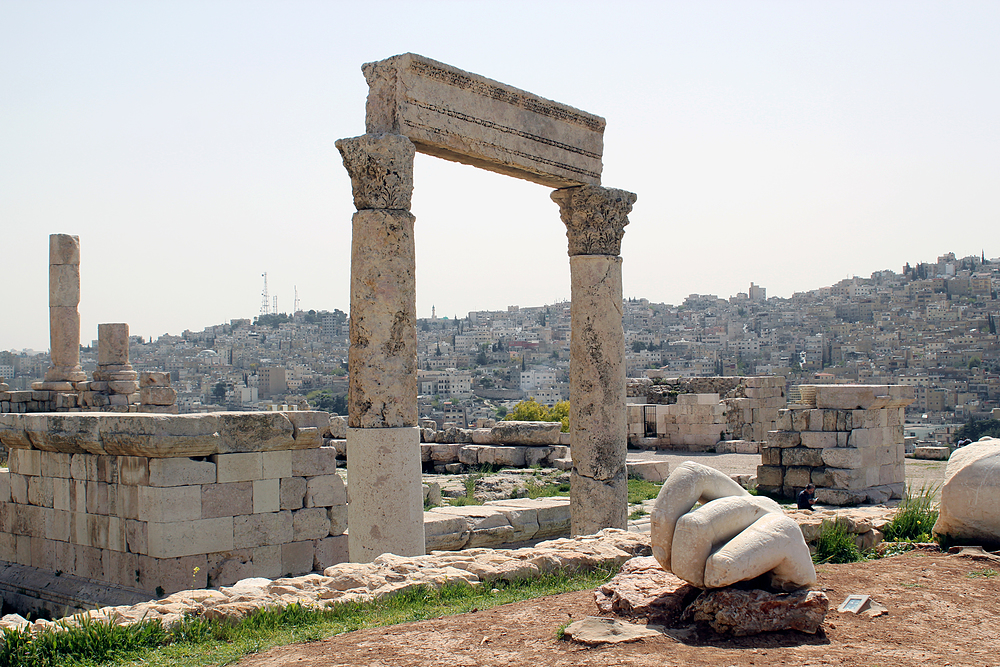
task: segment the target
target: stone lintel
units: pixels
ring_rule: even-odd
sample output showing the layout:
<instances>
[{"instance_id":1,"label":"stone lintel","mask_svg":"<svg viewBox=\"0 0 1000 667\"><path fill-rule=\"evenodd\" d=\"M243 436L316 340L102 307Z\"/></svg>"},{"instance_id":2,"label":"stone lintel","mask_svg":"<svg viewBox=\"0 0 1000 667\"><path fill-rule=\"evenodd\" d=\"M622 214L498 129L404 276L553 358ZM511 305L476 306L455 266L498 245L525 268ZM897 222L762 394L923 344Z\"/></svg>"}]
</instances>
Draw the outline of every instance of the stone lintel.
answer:
<instances>
[{"instance_id":1,"label":"stone lintel","mask_svg":"<svg viewBox=\"0 0 1000 667\"><path fill-rule=\"evenodd\" d=\"M416 54L407 53L364 65L362 69L370 88L367 105L366 126L368 134L395 133L408 137L420 152L553 187L566 187L584 184L601 184L604 119L574 108Z\"/></svg>"},{"instance_id":2,"label":"stone lintel","mask_svg":"<svg viewBox=\"0 0 1000 667\"><path fill-rule=\"evenodd\" d=\"M624 234L624 227L629 223L628 216L636 199L636 194L622 190L589 185L560 189L551 193L551 199L559 205L561 218L567 229L570 256L585 255L620 255L621 241Z\"/></svg>"}]
</instances>

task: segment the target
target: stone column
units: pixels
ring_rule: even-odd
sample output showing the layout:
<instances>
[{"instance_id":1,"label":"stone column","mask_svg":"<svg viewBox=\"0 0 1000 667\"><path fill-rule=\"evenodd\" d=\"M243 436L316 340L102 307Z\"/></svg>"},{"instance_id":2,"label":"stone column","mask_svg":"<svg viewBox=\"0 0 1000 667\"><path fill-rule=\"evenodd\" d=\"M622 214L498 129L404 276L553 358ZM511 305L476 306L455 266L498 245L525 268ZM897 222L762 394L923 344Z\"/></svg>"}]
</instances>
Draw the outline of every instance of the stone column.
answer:
<instances>
[{"instance_id":1,"label":"stone column","mask_svg":"<svg viewBox=\"0 0 1000 667\"><path fill-rule=\"evenodd\" d=\"M80 365L80 320L78 308L80 299L80 254L79 237L63 234L51 234L50 239L49 292L51 364L46 373L43 383L33 383L33 388L38 390L73 391L72 382L86 381L86 375Z\"/></svg>"},{"instance_id":2,"label":"stone column","mask_svg":"<svg viewBox=\"0 0 1000 667\"><path fill-rule=\"evenodd\" d=\"M572 469L571 476L571 531L573 535L591 534L608 527L625 529L627 525L627 477L625 465L627 449L624 335L622 325L622 260L619 255L621 240L636 195L622 190L586 185L555 190L550 197L560 206L560 215L567 228L571 273L570 411Z\"/></svg>"},{"instance_id":3,"label":"stone column","mask_svg":"<svg viewBox=\"0 0 1000 667\"><path fill-rule=\"evenodd\" d=\"M414 217L410 213L414 146L408 138L395 134L368 134L335 142L351 178L356 212L353 217L348 406L349 557L352 562L368 562L386 552L407 556L425 553L417 398Z\"/></svg>"},{"instance_id":4,"label":"stone column","mask_svg":"<svg viewBox=\"0 0 1000 667\"><path fill-rule=\"evenodd\" d=\"M89 385L93 391L107 394L110 405L107 409L111 411L126 412L130 410L129 406L137 403L139 387L137 380L137 375L129 361L129 328L127 323L103 323L98 325L98 363L93 375L93 382Z\"/></svg>"}]
</instances>

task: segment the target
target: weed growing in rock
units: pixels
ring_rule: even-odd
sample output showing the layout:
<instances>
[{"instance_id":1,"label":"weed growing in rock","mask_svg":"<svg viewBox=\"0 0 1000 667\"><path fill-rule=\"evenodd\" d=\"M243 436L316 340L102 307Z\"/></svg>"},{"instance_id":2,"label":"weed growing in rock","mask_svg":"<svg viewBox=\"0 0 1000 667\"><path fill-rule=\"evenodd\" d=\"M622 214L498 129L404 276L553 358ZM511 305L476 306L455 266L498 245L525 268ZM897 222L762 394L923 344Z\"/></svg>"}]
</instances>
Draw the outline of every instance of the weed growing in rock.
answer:
<instances>
[{"instance_id":1,"label":"weed growing in rock","mask_svg":"<svg viewBox=\"0 0 1000 667\"><path fill-rule=\"evenodd\" d=\"M938 517L938 511L933 500L937 490L934 486L928 487L924 486L915 492L908 486L904 497L895 516L883 529L884 539L888 541L899 541L928 542L932 541L932 528Z\"/></svg>"},{"instance_id":2,"label":"weed growing in rock","mask_svg":"<svg viewBox=\"0 0 1000 667\"><path fill-rule=\"evenodd\" d=\"M844 523L834 521L824 521L820 534L815 544L816 550L812 557L814 563L850 563L865 560Z\"/></svg>"}]
</instances>

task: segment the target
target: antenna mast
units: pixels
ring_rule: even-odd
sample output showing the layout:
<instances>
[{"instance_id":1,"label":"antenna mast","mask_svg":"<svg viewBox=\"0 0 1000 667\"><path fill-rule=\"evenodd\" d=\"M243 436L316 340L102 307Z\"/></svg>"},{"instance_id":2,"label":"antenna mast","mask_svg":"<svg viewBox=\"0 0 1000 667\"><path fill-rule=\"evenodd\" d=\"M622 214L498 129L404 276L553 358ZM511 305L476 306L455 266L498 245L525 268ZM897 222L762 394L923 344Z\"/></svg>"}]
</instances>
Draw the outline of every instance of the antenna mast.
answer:
<instances>
[{"instance_id":1,"label":"antenna mast","mask_svg":"<svg viewBox=\"0 0 1000 667\"><path fill-rule=\"evenodd\" d=\"M294 288L294 300L293 315L299 311L300 307L300 303L297 291L297 285Z\"/></svg>"},{"instance_id":2,"label":"antenna mast","mask_svg":"<svg viewBox=\"0 0 1000 667\"><path fill-rule=\"evenodd\" d=\"M270 315L270 300L268 295L267 278L267 272L262 273L263 279L262 301L260 313L261 316Z\"/></svg>"}]
</instances>

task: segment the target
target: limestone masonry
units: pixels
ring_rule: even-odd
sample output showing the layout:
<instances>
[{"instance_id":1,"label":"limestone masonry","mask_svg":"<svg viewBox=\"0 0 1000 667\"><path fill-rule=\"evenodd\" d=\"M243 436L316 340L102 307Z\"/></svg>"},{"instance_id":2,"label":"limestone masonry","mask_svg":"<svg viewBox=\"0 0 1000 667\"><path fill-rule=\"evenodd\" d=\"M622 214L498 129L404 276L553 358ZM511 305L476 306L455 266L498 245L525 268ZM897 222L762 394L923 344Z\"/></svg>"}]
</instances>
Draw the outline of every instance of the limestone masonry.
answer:
<instances>
[{"instance_id":1,"label":"limestone masonry","mask_svg":"<svg viewBox=\"0 0 1000 667\"><path fill-rule=\"evenodd\" d=\"M585 184L600 185L605 119L487 78L411 53L364 65L363 70L370 89L367 103L366 130L369 134L391 133L408 137L421 152L554 187L565 187Z\"/></svg>"},{"instance_id":2,"label":"limestone masonry","mask_svg":"<svg viewBox=\"0 0 1000 667\"><path fill-rule=\"evenodd\" d=\"M739 453L758 453L758 444L766 441L768 432L774 430L779 409L785 406L785 379L779 376L721 377L632 379L628 387L629 399L628 430L630 445L638 448L677 449L692 451L731 451Z\"/></svg>"},{"instance_id":3,"label":"limestone masonry","mask_svg":"<svg viewBox=\"0 0 1000 667\"><path fill-rule=\"evenodd\" d=\"M9 470L0 470L0 560L63 573L155 595L196 587L231 584L246 577L261 576L271 578L313 571L347 559L347 495L344 481L336 472L336 448L323 446L319 427L326 413L280 413L276 412L175 416L131 415L5 415L0 422L0 441L9 448Z\"/></svg>"},{"instance_id":4,"label":"limestone masonry","mask_svg":"<svg viewBox=\"0 0 1000 667\"><path fill-rule=\"evenodd\" d=\"M902 498L905 490L904 454L904 408L914 400L914 388L900 385L801 385L802 401L780 411L776 429L768 434L767 446L761 449L762 464L758 468L758 489L791 498L809 483L816 485L816 500L822 504L845 505L867 502L881 503L893 498Z\"/></svg>"}]
</instances>

